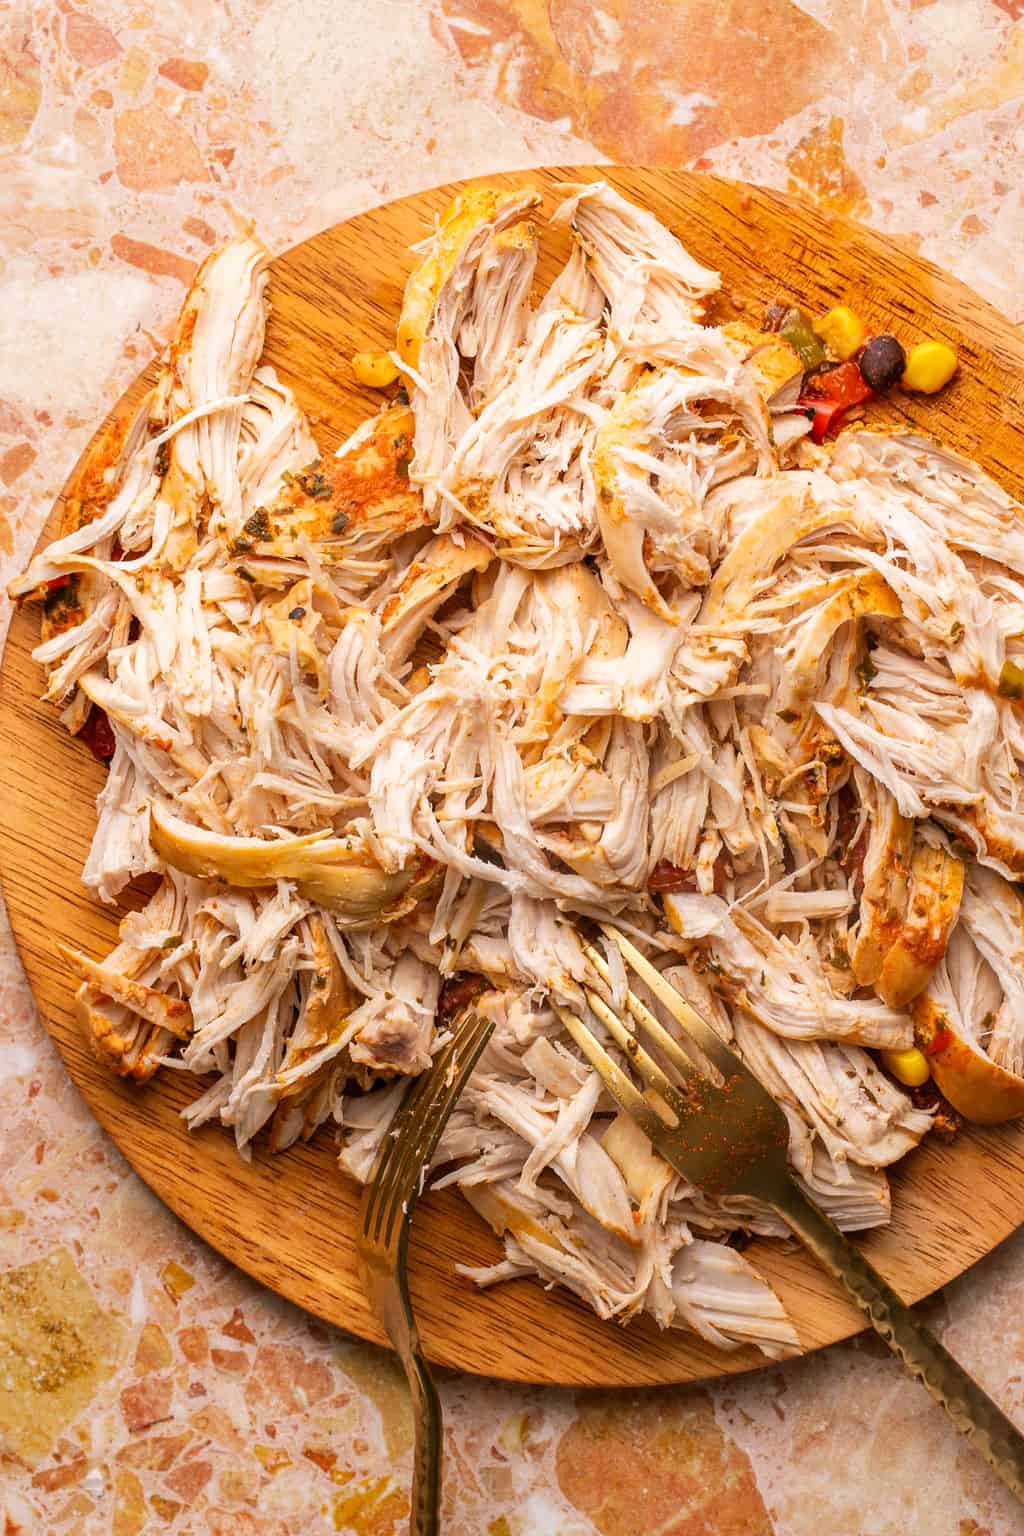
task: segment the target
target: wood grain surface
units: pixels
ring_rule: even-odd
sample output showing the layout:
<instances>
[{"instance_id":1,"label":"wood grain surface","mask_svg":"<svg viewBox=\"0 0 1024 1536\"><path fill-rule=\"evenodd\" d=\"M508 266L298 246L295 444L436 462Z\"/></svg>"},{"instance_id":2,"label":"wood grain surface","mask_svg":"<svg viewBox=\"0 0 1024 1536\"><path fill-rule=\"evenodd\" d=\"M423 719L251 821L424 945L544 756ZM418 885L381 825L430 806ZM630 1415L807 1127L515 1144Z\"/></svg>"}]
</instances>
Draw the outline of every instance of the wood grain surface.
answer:
<instances>
[{"instance_id":1,"label":"wood grain surface","mask_svg":"<svg viewBox=\"0 0 1024 1536\"><path fill-rule=\"evenodd\" d=\"M230 1134L211 1126L189 1136L178 1116L197 1084L167 1072L141 1090L112 1077L91 1058L71 1010L74 981L57 953L61 939L101 956L114 944L119 912L98 906L79 884L105 770L60 727L55 709L39 702L40 674L29 653L38 639L38 614L26 609L14 616L0 678L0 874L16 938L43 1019L91 1110L141 1176L188 1225L246 1272L310 1311L367 1339L383 1341L359 1289L352 1245L358 1192L337 1169L330 1134L273 1158L258 1149L251 1164L238 1160ZM572 167L493 177L499 185L538 185L550 210L556 182L604 177L649 207L704 261L724 273L723 317L757 318L778 294L818 312L840 299L859 309L872 330L945 339L959 347L964 368L955 385L935 401L895 397L872 412L873 420L910 423L975 457L1017 495L1024 493L1024 339L1018 330L968 289L897 243L773 193L683 172ZM661 1334L646 1321L624 1329L602 1323L572 1297L523 1281L481 1293L455 1275L455 1262L489 1263L499 1255L497 1242L453 1191L427 1197L415 1222L411 1251L412 1292L428 1354L439 1364L517 1380L592 1385L667 1383L706 1378L764 1363L753 1350L724 1355L682 1333ZM422 237L455 188L445 186L377 208L306 241L273 262L266 357L294 388L327 452L379 404L379 397L355 384L347 359L360 347L391 344L412 242ZM1024 1128L965 1131L950 1147L928 1142L894 1174L894 1223L864 1240L864 1251L904 1296L915 1301L957 1275L1016 1228L1024 1210ZM804 1255L759 1240L747 1252L780 1292L808 1351L861 1329L860 1315ZM566 248L564 236L547 236L540 279L550 278ZM152 368L123 396L113 415L130 410L153 378Z\"/></svg>"}]
</instances>

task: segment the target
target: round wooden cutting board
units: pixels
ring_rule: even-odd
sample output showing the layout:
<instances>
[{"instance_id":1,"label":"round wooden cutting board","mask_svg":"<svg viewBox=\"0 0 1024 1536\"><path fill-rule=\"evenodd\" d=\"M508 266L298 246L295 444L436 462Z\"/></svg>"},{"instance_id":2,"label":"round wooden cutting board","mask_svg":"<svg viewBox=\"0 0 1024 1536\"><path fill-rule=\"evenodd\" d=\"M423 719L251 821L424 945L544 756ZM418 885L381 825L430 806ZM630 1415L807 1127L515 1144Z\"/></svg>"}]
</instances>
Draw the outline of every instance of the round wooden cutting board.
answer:
<instances>
[{"instance_id":1,"label":"round wooden cutting board","mask_svg":"<svg viewBox=\"0 0 1024 1536\"><path fill-rule=\"evenodd\" d=\"M29 655L38 638L38 615L28 608L15 615L3 663L0 697L0 873L17 943L42 1016L86 1102L140 1175L187 1224L243 1270L308 1310L369 1340L384 1341L360 1291L353 1247L358 1191L336 1167L331 1135L273 1158L258 1148L250 1165L238 1159L229 1133L210 1126L190 1136L178 1115L197 1085L167 1071L141 1090L109 1075L87 1050L71 1008L74 981L57 951L61 939L99 956L115 943L118 913L94 903L79 883L104 773L85 746L65 735L54 708L38 701L42 675ZM899 396L872 411L873 420L909 422L976 458L1018 496L1024 492L1024 338L1011 324L957 281L887 239L773 193L683 172L572 167L493 177L499 185L536 184L550 212L556 182L604 177L659 216L703 262L722 270L726 296L718 313L758 320L776 295L819 313L837 300L852 304L873 330L945 339L960 347L963 373L941 399L913 400ZM752 1349L725 1355L686 1335L641 1322L625 1330L601 1322L571 1297L523 1280L482 1293L454 1274L455 1263L488 1264L500 1255L497 1242L453 1191L427 1197L414 1224L410 1263L413 1298L428 1354L441 1365L525 1381L594 1385L668 1383L711 1377L764 1363ZM377 208L308 240L273 262L266 356L294 389L327 453L379 404L379 397L355 384L347 359L361 347L391 344L413 242L421 238L456 188L445 186ZM1017 1227L1024 1212L1024 1126L965 1131L951 1146L928 1142L894 1176L894 1223L864 1240L864 1251L904 1296L915 1301L962 1272ZM808 1351L861 1329L861 1316L804 1255L760 1240L746 1251L780 1293ZM546 234L539 277L548 280L566 251L566 236ZM132 408L153 377L152 368L120 401L113 416Z\"/></svg>"}]
</instances>

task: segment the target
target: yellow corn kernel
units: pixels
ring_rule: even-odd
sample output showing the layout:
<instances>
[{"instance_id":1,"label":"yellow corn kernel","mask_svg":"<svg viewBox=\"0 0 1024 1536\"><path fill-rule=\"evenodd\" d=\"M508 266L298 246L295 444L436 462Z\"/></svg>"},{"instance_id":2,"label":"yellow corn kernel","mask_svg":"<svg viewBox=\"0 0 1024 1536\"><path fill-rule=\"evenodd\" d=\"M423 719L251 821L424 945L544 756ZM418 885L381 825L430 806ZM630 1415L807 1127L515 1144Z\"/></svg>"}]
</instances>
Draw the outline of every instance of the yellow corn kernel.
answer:
<instances>
[{"instance_id":1,"label":"yellow corn kernel","mask_svg":"<svg viewBox=\"0 0 1024 1536\"><path fill-rule=\"evenodd\" d=\"M923 1053L916 1046L900 1050L883 1050L881 1054L883 1062L888 1071L900 1082L909 1087L918 1087L928 1081L931 1075L929 1063Z\"/></svg>"},{"instance_id":2,"label":"yellow corn kernel","mask_svg":"<svg viewBox=\"0 0 1024 1536\"><path fill-rule=\"evenodd\" d=\"M398 376L398 369L388 353L380 348L356 353L352 358L352 368L358 382L370 388L384 388L393 383Z\"/></svg>"},{"instance_id":3,"label":"yellow corn kernel","mask_svg":"<svg viewBox=\"0 0 1024 1536\"><path fill-rule=\"evenodd\" d=\"M848 306L836 306L814 322L814 330L832 355L842 361L849 360L864 343L866 335L865 327L859 316Z\"/></svg>"},{"instance_id":4,"label":"yellow corn kernel","mask_svg":"<svg viewBox=\"0 0 1024 1536\"><path fill-rule=\"evenodd\" d=\"M959 366L959 360L956 351L945 343L934 341L923 341L910 350L901 382L904 389L926 393L935 393L950 381Z\"/></svg>"}]
</instances>

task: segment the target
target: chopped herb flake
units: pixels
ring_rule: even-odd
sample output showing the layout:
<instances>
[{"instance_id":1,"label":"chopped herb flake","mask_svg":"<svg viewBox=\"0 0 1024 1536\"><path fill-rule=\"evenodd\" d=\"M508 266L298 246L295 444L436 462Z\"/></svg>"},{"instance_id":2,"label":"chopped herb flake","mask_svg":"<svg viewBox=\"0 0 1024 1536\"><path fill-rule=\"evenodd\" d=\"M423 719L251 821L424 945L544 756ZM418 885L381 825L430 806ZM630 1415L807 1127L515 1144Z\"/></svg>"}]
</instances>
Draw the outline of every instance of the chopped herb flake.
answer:
<instances>
[{"instance_id":1,"label":"chopped herb flake","mask_svg":"<svg viewBox=\"0 0 1024 1536\"><path fill-rule=\"evenodd\" d=\"M266 541L272 537L272 531L268 513L266 507L261 506L256 508L244 525L244 531L254 539Z\"/></svg>"},{"instance_id":2,"label":"chopped herb flake","mask_svg":"<svg viewBox=\"0 0 1024 1536\"><path fill-rule=\"evenodd\" d=\"M315 500L325 500L330 498L333 493L332 486L320 469L321 460L317 458L295 477L297 483L304 494Z\"/></svg>"},{"instance_id":3,"label":"chopped herb flake","mask_svg":"<svg viewBox=\"0 0 1024 1536\"><path fill-rule=\"evenodd\" d=\"M1001 696L1013 699L1019 699L1024 698L1024 668L1007 659L1003 664L1000 674L998 684L998 692Z\"/></svg>"}]
</instances>

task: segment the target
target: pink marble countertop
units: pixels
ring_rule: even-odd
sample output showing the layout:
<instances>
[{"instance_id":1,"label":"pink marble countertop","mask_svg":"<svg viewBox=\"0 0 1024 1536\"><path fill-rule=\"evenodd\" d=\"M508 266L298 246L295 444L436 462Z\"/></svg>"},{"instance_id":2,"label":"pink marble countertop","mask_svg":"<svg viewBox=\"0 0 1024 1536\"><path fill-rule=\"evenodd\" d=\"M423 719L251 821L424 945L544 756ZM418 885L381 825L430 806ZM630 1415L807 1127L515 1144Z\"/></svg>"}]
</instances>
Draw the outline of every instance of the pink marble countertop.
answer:
<instances>
[{"instance_id":1,"label":"pink marble countertop","mask_svg":"<svg viewBox=\"0 0 1024 1536\"><path fill-rule=\"evenodd\" d=\"M1015 319L1024 313L1021 182L1024 118L1023 0L359 0L0 0L0 575L19 568L64 477L104 412L165 337L196 261L245 219L279 249L366 206L451 178L552 161L609 159L685 164L792 189L895 234L963 277ZM411 1431L402 1379L388 1356L322 1326L248 1281L188 1233L131 1173L78 1099L40 1025L9 938L0 966L0 1529L77 1536L399 1533L407 1521ZM479 1536L1014 1536L1024 1516L937 1410L873 1340L707 1388L589 1395L447 1379L448 1532ZM948 1346L1024 1425L1023 1237L1018 1235L926 1308Z\"/></svg>"}]
</instances>

